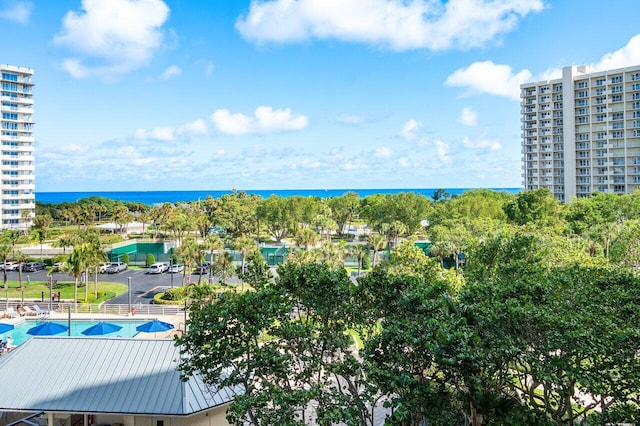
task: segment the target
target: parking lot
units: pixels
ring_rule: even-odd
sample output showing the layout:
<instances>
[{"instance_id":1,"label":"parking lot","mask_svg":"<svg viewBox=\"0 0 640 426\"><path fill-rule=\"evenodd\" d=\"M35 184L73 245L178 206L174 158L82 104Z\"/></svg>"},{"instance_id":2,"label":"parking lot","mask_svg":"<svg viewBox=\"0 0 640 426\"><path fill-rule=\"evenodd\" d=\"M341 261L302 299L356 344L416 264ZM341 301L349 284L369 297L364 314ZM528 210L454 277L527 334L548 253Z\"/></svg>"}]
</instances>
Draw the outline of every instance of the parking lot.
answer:
<instances>
[{"instance_id":1,"label":"parking lot","mask_svg":"<svg viewBox=\"0 0 640 426\"><path fill-rule=\"evenodd\" d=\"M128 269L122 272L111 274L99 274L98 281L113 282L125 284L129 284L129 277L131 284L131 304L137 304L139 303L146 304L150 303L156 293L165 291L168 288L181 286L186 278L182 273L177 273L171 274L166 272L161 274L149 274L147 269ZM41 281L46 282L49 280L46 269L33 272L23 272L23 280L27 282ZM54 272L52 275L52 280L67 281L73 281L74 278L67 273ZM108 301L107 303L118 304L128 304L128 294L125 293ZM9 281L18 281L18 271L7 271L7 276ZM191 282L197 282L199 277L196 273L191 276ZM93 282L95 276L92 274L89 278L89 282ZM208 279L208 275L202 275L203 282Z\"/></svg>"}]
</instances>

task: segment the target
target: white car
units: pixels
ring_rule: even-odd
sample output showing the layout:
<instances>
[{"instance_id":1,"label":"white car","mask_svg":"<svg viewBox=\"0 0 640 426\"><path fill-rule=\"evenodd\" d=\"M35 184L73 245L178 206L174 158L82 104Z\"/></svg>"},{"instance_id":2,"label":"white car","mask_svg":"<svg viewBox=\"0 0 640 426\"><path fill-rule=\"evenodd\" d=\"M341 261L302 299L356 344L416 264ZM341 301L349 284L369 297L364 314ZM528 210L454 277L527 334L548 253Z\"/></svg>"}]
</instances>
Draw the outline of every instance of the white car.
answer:
<instances>
[{"instance_id":1,"label":"white car","mask_svg":"<svg viewBox=\"0 0 640 426\"><path fill-rule=\"evenodd\" d=\"M169 264L162 262L158 262L160 263L155 263L149 266L149 274L160 274L165 272L169 270Z\"/></svg>"},{"instance_id":2,"label":"white car","mask_svg":"<svg viewBox=\"0 0 640 426\"><path fill-rule=\"evenodd\" d=\"M99 273L105 273L107 272L107 268L112 264L110 263L100 263L99 268Z\"/></svg>"},{"instance_id":3,"label":"white car","mask_svg":"<svg viewBox=\"0 0 640 426\"><path fill-rule=\"evenodd\" d=\"M122 262L112 262L106 269L106 273L110 274L114 273L118 273L127 269L128 265L126 263Z\"/></svg>"},{"instance_id":4,"label":"white car","mask_svg":"<svg viewBox=\"0 0 640 426\"><path fill-rule=\"evenodd\" d=\"M0 269L3 269L9 271L14 271L18 270L19 265L17 262L11 261L9 261L5 263L0 263Z\"/></svg>"},{"instance_id":5,"label":"white car","mask_svg":"<svg viewBox=\"0 0 640 426\"><path fill-rule=\"evenodd\" d=\"M185 267L183 264L176 264L172 265L169 271L171 273L180 273L184 271Z\"/></svg>"}]
</instances>

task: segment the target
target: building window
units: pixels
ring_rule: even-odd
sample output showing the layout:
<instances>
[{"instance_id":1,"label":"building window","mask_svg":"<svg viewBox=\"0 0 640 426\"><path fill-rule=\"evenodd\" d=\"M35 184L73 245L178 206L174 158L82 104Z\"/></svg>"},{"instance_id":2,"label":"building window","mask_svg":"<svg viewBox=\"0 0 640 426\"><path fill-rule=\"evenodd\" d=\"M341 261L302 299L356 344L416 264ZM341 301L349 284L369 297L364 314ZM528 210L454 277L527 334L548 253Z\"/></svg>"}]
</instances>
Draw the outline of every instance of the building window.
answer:
<instances>
[{"instance_id":1,"label":"building window","mask_svg":"<svg viewBox=\"0 0 640 426\"><path fill-rule=\"evenodd\" d=\"M622 99L622 95L612 95L611 100L613 102L622 102L623 98Z\"/></svg>"},{"instance_id":2,"label":"building window","mask_svg":"<svg viewBox=\"0 0 640 426\"><path fill-rule=\"evenodd\" d=\"M617 85L619 86L615 86L611 87L611 92L614 93L622 93L623 91L623 86L621 85Z\"/></svg>"},{"instance_id":3,"label":"building window","mask_svg":"<svg viewBox=\"0 0 640 426\"><path fill-rule=\"evenodd\" d=\"M3 82L2 85L2 90L4 91L17 92L18 90L18 85L15 83L11 83Z\"/></svg>"},{"instance_id":4,"label":"building window","mask_svg":"<svg viewBox=\"0 0 640 426\"><path fill-rule=\"evenodd\" d=\"M616 83L620 83L624 80L623 79L622 75L618 75L620 76L615 76L611 78L611 82L612 84Z\"/></svg>"}]
</instances>

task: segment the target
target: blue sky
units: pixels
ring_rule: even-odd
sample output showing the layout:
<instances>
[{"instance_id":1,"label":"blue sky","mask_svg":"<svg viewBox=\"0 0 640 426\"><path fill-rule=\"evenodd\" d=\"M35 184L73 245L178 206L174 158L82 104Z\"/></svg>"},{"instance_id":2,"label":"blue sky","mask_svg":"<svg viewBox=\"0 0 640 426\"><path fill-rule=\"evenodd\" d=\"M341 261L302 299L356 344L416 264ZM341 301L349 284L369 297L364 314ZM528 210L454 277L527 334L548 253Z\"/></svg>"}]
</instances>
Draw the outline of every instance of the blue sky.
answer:
<instances>
[{"instance_id":1,"label":"blue sky","mask_svg":"<svg viewBox=\"0 0 640 426\"><path fill-rule=\"evenodd\" d=\"M587 65L599 70L640 64L640 1L618 0L606 4L593 0L269 0L195 1L171 0L0 0L0 37L4 40L0 62L35 69L36 192L60 191L258 189L521 187L519 84L558 76L562 66Z\"/></svg>"}]
</instances>

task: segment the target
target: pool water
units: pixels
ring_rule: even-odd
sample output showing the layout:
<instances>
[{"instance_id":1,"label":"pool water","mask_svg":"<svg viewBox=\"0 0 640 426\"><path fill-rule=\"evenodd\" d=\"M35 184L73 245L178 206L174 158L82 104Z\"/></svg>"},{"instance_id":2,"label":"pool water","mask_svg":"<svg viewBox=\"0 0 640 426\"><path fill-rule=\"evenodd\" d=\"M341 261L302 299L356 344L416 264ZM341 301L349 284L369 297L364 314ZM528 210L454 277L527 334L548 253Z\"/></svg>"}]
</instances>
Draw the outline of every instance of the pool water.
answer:
<instances>
[{"instance_id":1,"label":"pool water","mask_svg":"<svg viewBox=\"0 0 640 426\"><path fill-rule=\"evenodd\" d=\"M4 333L0 334L3 341L6 341L7 335L12 337L14 346L18 345L33 337L26 332L33 327L45 322L40 320L26 320L23 322L16 324L14 329ZM123 328L116 332L105 335L107 337L133 337L138 333L136 327L148 321L122 320L106 320L107 322L121 326ZM99 320L71 320L70 336L92 337L96 336L86 336L81 333L83 331L99 322ZM68 320L55 320L54 322L68 327ZM55 336L67 336L69 332L63 332Z\"/></svg>"}]
</instances>

